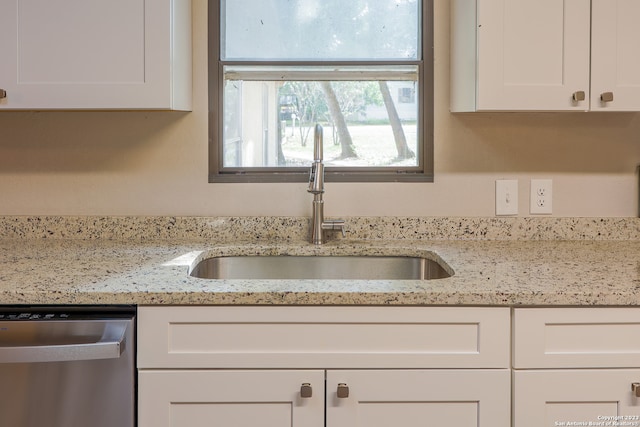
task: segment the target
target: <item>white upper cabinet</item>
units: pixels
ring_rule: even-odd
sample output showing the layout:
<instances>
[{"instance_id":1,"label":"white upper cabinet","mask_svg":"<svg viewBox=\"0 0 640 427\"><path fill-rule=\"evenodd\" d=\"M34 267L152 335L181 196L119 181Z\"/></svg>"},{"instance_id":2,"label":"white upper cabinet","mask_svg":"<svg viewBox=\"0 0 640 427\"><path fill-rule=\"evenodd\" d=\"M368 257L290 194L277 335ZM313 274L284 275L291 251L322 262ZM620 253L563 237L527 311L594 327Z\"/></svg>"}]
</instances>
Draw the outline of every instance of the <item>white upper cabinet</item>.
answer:
<instances>
[{"instance_id":1,"label":"white upper cabinet","mask_svg":"<svg viewBox=\"0 0 640 427\"><path fill-rule=\"evenodd\" d=\"M191 0L7 0L0 3L0 87L6 94L0 101L0 109L166 109L191 110Z\"/></svg>"},{"instance_id":2,"label":"white upper cabinet","mask_svg":"<svg viewBox=\"0 0 640 427\"><path fill-rule=\"evenodd\" d=\"M591 74L591 110L630 111L640 111L640 57L638 47L640 43L640 27L637 22L640 17L640 2L636 0L592 0L592 34L591 53L592 57ZM606 102L607 96L612 100Z\"/></svg>"},{"instance_id":3,"label":"white upper cabinet","mask_svg":"<svg viewBox=\"0 0 640 427\"><path fill-rule=\"evenodd\" d=\"M584 111L605 109L611 111L640 111L640 99L635 93L640 82L640 57L635 54L635 48L640 42L640 30L634 23L640 16L640 3L633 0L453 0L451 8L452 21L451 62L451 110L455 112L474 111Z\"/></svg>"}]
</instances>

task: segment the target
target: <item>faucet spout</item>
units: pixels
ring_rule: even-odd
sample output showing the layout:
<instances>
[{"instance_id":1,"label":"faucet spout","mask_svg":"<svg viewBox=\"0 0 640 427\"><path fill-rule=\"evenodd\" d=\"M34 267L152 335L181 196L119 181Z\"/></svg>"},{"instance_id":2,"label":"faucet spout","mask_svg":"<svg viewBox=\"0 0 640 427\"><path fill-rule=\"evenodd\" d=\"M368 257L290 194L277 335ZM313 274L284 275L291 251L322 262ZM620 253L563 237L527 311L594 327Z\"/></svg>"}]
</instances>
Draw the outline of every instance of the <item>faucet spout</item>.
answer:
<instances>
[{"instance_id":1,"label":"faucet spout","mask_svg":"<svg viewBox=\"0 0 640 427\"><path fill-rule=\"evenodd\" d=\"M323 129L320 124L316 124L314 130L314 162L323 162Z\"/></svg>"},{"instance_id":2,"label":"faucet spout","mask_svg":"<svg viewBox=\"0 0 640 427\"><path fill-rule=\"evenodd\" d=\"M323 129L320 124L316 124L314 131L314 160L312 164L310 172L308 192L314 195L312 206L311 235L311 243L318 245L323 244L323 230L336 230L341 231L343 237L346 237L344 220L324 220L324 203L323 199L324 187L323 141Z\"/></svg>"}]
</instances>

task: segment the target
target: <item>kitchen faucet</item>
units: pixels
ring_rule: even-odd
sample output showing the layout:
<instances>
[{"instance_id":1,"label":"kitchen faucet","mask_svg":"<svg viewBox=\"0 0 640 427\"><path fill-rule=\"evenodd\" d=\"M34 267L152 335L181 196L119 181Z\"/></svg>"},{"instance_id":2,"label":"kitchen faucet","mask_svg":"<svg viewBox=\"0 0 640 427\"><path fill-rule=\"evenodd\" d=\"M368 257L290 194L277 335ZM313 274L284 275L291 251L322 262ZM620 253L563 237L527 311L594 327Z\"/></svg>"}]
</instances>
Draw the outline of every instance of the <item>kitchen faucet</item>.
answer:
<instances>
[{"instance_id":1,"label":"kitchen faucet","mask_svg":"<svg viewBox=\"0 0 640 427\"><path fill-rule=\"evenodd\" d=\"M346 236L345 229L345 220L325 220L323 207L324 179L323 148L323 129L320 124L316 124L314 131L314 160L311 167L310 174L308 192L314 195L312 206L311 237L310 241L314 244L319 245L323 243L323 230L340 230L344 238Z\"/></svg>"}]
</instances>

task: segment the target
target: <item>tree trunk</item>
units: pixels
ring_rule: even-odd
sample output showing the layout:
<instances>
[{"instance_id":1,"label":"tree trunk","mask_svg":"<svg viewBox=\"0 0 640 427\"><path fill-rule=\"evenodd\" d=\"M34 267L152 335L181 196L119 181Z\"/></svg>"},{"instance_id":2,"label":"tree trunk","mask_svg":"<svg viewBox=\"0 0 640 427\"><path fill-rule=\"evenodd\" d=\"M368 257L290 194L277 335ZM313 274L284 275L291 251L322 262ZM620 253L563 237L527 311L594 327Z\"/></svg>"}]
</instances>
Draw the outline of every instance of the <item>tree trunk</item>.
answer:
<instances>
[{"instance_id":1,"label":"tree trunk","mask_svg":"<svg viewBox=\"0 0 640 427\"><path fill-rule=\"evenodd\" d=\"M415 153L409 149L399 116L386 81L379 81L380 88L392 129L396 146L398 157L398 159L407 159L415 157Z\"/></svg>"},{"instance_id":2,"label":"tree trunk","mask_svg":"<svg viewBox=\"0 0 640 427\"><path fill-rule=\"evenodd\" d=\"M286 165L286 160L282 147L282 138L283 132L286 132L286 129L282 130L282 121L278 120L278 127L277 150L277 165L282 166Z\"/></svg>"},{"instance_id":3,"label":"tree trunk","mask_svg":"<svg viewBox=\"0 0 640 427\"><path fill-rule=\"evenodd\" d=\"M358 157L349 132L344 115L343 115L338 102L337 97L330 82L326 81L320 82L324 94L326 98L330 114L337 130L341 146L341 159Z\"/></svg>"}]
</instances>

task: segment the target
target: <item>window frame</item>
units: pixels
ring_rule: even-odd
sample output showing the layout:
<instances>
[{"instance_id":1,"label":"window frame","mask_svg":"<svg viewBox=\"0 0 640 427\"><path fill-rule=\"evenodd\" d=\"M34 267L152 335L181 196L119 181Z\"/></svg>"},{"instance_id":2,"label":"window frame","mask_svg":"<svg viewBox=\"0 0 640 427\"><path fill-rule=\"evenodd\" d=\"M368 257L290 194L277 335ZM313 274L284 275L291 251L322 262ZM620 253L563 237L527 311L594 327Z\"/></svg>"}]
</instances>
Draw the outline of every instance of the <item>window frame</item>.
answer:
<instances>
[{"instance_id":1,"label":"window frame","mask_svg":"<svg viewBox=\"0 0 640 427\"><path fill-rule=\"evenodd\" d=\"M288 182L308 182L311 162L308 167L222 168L223 150L223 126L221 126L223 110L224 77L223 70L224 65L263 66L289 66L330 65L357 66L390 65L418 65L418 90L416 94L419 103L418 132L418 149L419 163L415 170L374 167L335 168L327 166L325 170L325 182L434 182L434 68L433 64L434 28L433 0L421 0L422 25L421 32L421 56L415 61L222 61L220 45L221 4L220 0L208 0L208 99L209 138L208 143L209 183Z\"/></svg>"}]
</instances>

